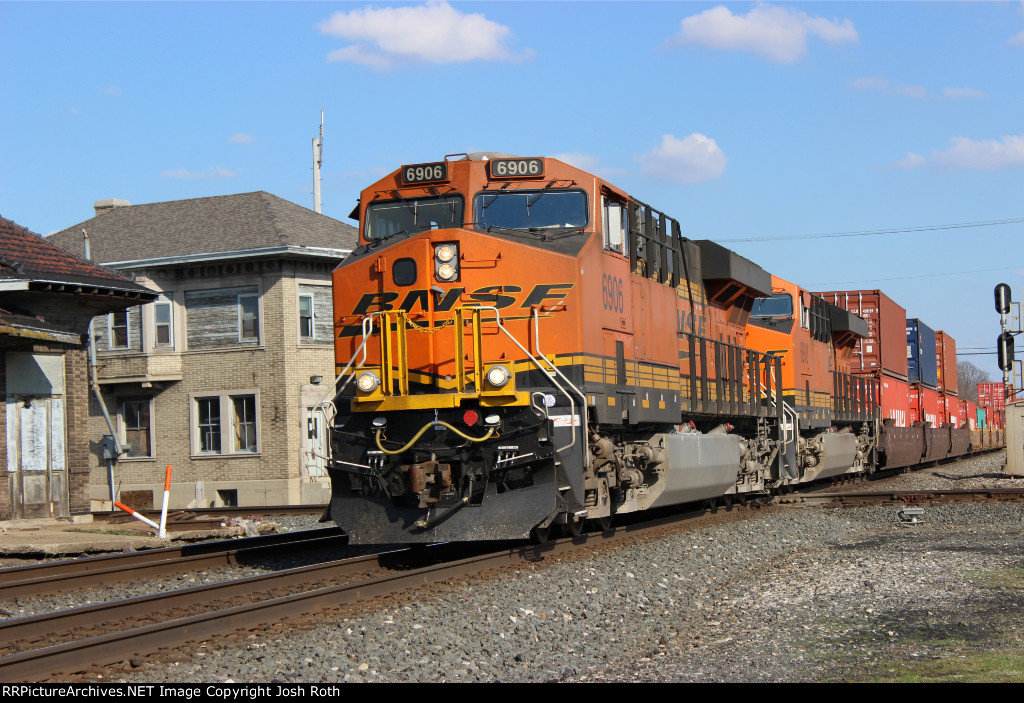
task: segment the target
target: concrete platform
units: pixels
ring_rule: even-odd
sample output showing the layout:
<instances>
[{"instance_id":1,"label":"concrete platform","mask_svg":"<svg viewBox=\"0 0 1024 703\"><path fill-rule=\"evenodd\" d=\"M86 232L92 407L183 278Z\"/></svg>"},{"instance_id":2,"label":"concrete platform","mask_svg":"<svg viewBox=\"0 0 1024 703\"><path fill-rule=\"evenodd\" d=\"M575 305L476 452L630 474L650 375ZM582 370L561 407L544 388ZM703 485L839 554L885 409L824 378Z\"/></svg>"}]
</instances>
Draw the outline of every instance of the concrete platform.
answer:
<instances>
[{"instance_id":1,"label":"concrete platform","mask_svg":"<svg viewBox=\"0 0 1024 703\"><path fill-rule=\"evenodd\" d=\"M246 536L246 526L239 525L170 532L167 538L159 539L155 530L141 522L137 524L125 523L114 524L94 522L91 515L60 519L55 518L0 521L0 558L39 558L72 557L83 555L144 550L170 546L184 542L210 541ZM276 523L259 522L260 534L276 531Z\"/></svg>"}]
</instances>

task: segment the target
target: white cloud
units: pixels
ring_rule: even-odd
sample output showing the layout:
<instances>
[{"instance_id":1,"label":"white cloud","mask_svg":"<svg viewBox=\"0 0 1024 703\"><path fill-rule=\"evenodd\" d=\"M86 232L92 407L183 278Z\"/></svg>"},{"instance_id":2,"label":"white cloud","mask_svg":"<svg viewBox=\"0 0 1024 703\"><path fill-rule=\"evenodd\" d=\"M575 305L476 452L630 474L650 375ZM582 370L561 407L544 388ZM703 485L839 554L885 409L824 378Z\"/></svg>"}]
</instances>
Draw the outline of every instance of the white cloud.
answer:
<instances>
[{"instance_id":1,"label":"white cloud","mask_svg":"<svg viewBox=\"0 0 1024 703\"><path fill-rule=\"evenodd\" d=\"M121 89L115 86L109 86L99 91L103 94L114 96L119 96L121 93Z\"/></svg>"},{"instance_id":2,"label":"white cloud","mask_svg":"<svg viewBox=\"0 0 1024 703\"><path fill-rule=\"evenodd\" d=\"M887 95L919 99L928 97L928 92L923 86L892 83L885 78L877 77L864 77L849 82L850 87L856 90L875 91Z\"/></svg>"},{"instance_id":3,"label":"white cloud","mask_svg":"<svg viewBox=\"0 0 1024 703\"><path fill-rule=\"evenodd\" d=\"M1009 39L1008 43L1011 45L1024 45L1024 30L1022 30Z\"/></svg>"},{"instance_id":4,"label":"white cloud","mask_svg":"<svg viewBox=\"0 0 1024 703\"><path fill-rule=\"evenodd\" d=\"M832 20L808 15L801 11L789 8L768 6L762 4L749 11L746 15L734 15L726 6L718 6L682 20L680 30L666 42L670 45L700 45L715 49L747 51L780 63L790 64L798 61L805 56L808 35L816 36L830 44L859 42L859 36L850 19Z\"/></svg>"},{"instance_id":5,"label":"white cloud","mask_svg":"<svg viewBox=\"0 0 1024 703\"><path fill-rule=\"evenodd\" d=\"M219 179L236 177L241 174L239 169L234 171L221 167L212 167L204 171L191 171L187 169L166 170L161 173L161 177L177 179Z\"/></svg>"},{"instance_id":6,"label":"white cloud","mask_svg":"<svg viewBox=\"0 0 1024 703\"><path fill-rule=\"evenodd\" d=\"M975 141L964 137L951 137L951 145L943 151L933 152L931 160L943 168L955 170L993 170L1004 168L1024 166L1024 134L1012 136L1005 136L998 140Z\"/></svg>"},{"instance_id":7,"label":"white cloud","mask_svg":"<svg viewBox=\"0 0 1024 703\"><path fill-rule=\"evenodd\" d=\"M248 134L237 133L228 138L228 143L241 144L247 144L252 142L252 136Z\"/></svg>"},{"instance_id":8,"label":"white cloud","mask_svg":"<svg viewBox=\"0 0 1024 703\"><path fill-rule=\"evenodd\" d=\"M364 65L379 71L387 71L405 65L429 63L451 63L477 60L518 61L531 56L531 50L519 55L507 47L513 32L507 27L487 19L481 14L462 14L446 2L432 0L423 6L390 8L368 7L347 12L337 12L317 26L322 33L356 42L328 53L328 61L346 61Z\"/></svg>"},{"instance_id":9,"label":"white cloud","mask_svg":"<svg viewBox=\"0 0 1024 703\"><path fill-rule=\"evenodd\" d=\"M912 152L908 152L905 158L893 164L894 168L908 170L916 168L924 165L928 162L926 158L918 154Z\"/></svg>"},{"instance_id":10,"label":"white cloud","mask_svg":"<svg viewBox=\"0 0 1024 703\"><path fill-rule=\"evenodd\" d=\"M650 151L634 158L641 164L642 170L645 174L661 179L681 183L697 183L721 177L726 170L727 158L713 139L698 133L694 133L681 140L669 134L663 135L661 143Z\"/></svg>"},{"instance_id":11,"label":"white cloud","mask_svg":"<svg viewBox=\"0 0 1024 703\"><path fill-rule=\"evenodd\" d=\"M575 152L571 153L565 153L553 154L552 157L582 170L593 171L600 166L598 158L592 155Z\"/></svg>"},{"instance_id":12,"label":"white cloud","mask_svg":"<svg viewBox=\"0 0 1024 703\"><path fill-rule=\"evenodd\" d=\"M80 109L75 106L71 106L69 109L69 114L74 115L82 114L81 113Z\"/></svg>"},{"instance_id":13,"label":"white cloud","mask_svg":"<svg viewBox=\"0 0 1024 703\"><path fill-rule=\"evenodd\" d=\"M946 87L943 92L944 97L951 99L966 99L985 98L990 97L989 94L983 91L974 89L968 87L954 88Z\"/></svg>"},{"instance_id":14,"label":"white cloud","mask_svg":"<svg viewBox=\"0 0 1024 703\"><path fill-rule=\"evenodd\" d=\"M603 178L609 178L621 172L621 170L603 166L600 162L599 158L592 155L576 152L566 153L553 154L552 157L580 169L591 173Z\"/></svg>"},{"instance_id":15,"label":"white cloud","mask_svg":"<svg viewBox=\"0 0 1024 703\"><path fill-rule=\"evenodd\" d=\"M894 164L896 168L915 168L928 165L945 170L989 171L1005 168L1024 167L1024 134L1001 137L997 139L978 141L963 137L954 137L950 139L950 146L943 150L936 150L927 158L909 152L906 158Z\"/></svg>"}]
</instances>

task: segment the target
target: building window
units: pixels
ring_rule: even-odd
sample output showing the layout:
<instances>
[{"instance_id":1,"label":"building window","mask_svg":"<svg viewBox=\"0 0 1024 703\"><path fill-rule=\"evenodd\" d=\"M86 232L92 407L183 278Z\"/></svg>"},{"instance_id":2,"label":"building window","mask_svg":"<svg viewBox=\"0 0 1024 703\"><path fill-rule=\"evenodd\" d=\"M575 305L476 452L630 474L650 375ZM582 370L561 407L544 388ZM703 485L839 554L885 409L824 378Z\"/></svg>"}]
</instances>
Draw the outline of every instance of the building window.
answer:
<instances>
[{"instance_id":1,"label":"building window","mask_svg":"<svg viewBox=\"0 0 1024 703\"><path fill-rule=\"evenodd\" d=\"M231 455L254 454L259 452L259 410L258 395L255 391L247 392L225 392L212 395L193 395L193 438L194 453L198 455Z\"/></svg>"},{"instance_id":2,"label":"building window","mask_svg":"<svg viewBox=\"0 0 1024 703\"><path fill-rule=\"evenodd\" d=\"M198 436L198 449L200 454L209 453L221 453L220 397L205 397L197 398Z\"/></svg>"},{"instance_id":3,"label":"building window","mask_svg":"<svg viewBox=\"0 0 1024 703\"><path fill-rule=\"evenodd\" d=\"M300 335L303 341L315 341L314 314L313 297L309 295L301 295L299 298L299 323Z\"/></svg>"},{"instance_id":4,"label":"building window","mask_svg":"<svg viewBox=\"0 0 1024 703\"><path fill-rule=\"evenodd\" d=\"M149 458L153 456L152 446L151 403L150 399L124 401L122 405L122 419L124 427L124 441L130 448L125 452L129 458Z\"/></svg>"},{"instance_id":5,"label":"building window","mask_svg":"<svg viewBox=\"0 0 1024 703\"><path fill-rule=\"evenodd\" d=\"M123 310L116 312L110 313L108 320L108 349L127 349L129 345L129 319L127 310Z\"/></svg>"},{"instance_id":6,"label":"building window","mask_svg":"<svg viewBox=\"0 0 1024 703\"><path fill-rule=\"evenodd\" d=\"M158 300L153 303L153 318L154 330L153 343L154 347L174 347L172 319L172 303L169 295L160 295Z\"/></svg>"},{"instance_id":7,"label":"building window","mask_svg":"<svg viewBox=\"0 0 1024 703\"><path fill-rule=\"evenodd\" d=\"M260 344L259 305L259 291L257 286L236 287L185 291L183 308L185 319L184 329L177 332L184 335L182 347L192 350L200 350L233 347L240 345L256 345Z\"/></svg>"},{"instance_id":8,"label":"building window","mask_svg":"<svg viewBox=\"0 0 1024 703\"><path fill-rule=\"evenodd\" d=\"M258 341L259 337L259 322L258 299L258 295L238 295L238 302L239 336L239 341Z\"/></svg>"},{"instance_id":9,"label":"building window","mask_svg":"<svg viewBox=\"0 0 1024 703\"><path fill-rule=\"evenodd\" d=\"M232 396L234 435L234 442L233 451L255 453L257 449L256 403L254 395Z\"/></svg>"},{"instance_id":10,"label":"building window","mask_svg":"<svg viewBox=\"0 0 1024 703\"><path fill-rule=\"evenodd\" d=\"M323 344L330 343L334 335L333 322L333 312L331 287L301 283L298 287L298 322L299 342L303 344Z\"/></svg>"}]
</instances>

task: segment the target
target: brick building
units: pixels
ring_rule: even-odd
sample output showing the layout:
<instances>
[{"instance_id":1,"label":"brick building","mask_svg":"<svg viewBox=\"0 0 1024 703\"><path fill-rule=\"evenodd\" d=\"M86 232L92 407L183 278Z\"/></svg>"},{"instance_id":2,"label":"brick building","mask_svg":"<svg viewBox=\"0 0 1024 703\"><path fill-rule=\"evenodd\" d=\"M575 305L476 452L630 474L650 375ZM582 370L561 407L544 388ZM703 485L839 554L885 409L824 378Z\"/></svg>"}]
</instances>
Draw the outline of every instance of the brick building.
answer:
<instances>
[{"instance_id":1,"label":"brick building","mask_svg":"<svg viewBox=\"0 0 1024 703\"><path fill-rule=\"evenodd\" d=\"M5 436L6 451L0 454L0 502L0 519L65 516L90 510L90 483L93 461L89 435L89 366L86 346L90 318L96 315L118 312L154 299L156 295L115 272L90 263L59 248L9 220L0 217L0 398L0 425Z\"/></svg>"},{"instance_id":2,"label":"brick building","mask_svg":"<svg viewBox=\"0 0 1024 703\"><path fill-rule=\"evenodd\" d=\"M152 303L94 321L103 396L125 451L114 467L114 487L133 508L157 507L162 495L165 465L173 465L171 507L326 503L330 486L318 454L325 432L310 440L307 425L323 421L313 410L333 381L333 323L330 284L332 270L356 243L355 228L264 192L130 206L125 200L97 201L95 217L51 236L60 245L81 253L87 232L92 259L112 269L134 275L136 281L160 294ZM95 510L109 506L109 466L98 453L93 458L92 504ZM90 430L94 443L109 432L98 404L92 407Z\"/></svg>"}]
</instances>

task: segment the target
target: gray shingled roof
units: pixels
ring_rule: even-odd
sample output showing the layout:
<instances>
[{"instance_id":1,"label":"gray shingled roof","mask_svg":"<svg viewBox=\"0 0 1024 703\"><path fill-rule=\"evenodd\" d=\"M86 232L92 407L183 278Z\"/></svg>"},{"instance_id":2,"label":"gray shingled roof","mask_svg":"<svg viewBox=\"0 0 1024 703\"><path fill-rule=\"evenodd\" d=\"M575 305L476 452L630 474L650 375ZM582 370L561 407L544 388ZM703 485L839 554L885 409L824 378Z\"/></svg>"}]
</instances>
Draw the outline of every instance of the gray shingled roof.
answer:
<instances>
[{"instance_id":1,"label":"gray shingled roof","mask_svg":"<svg viewBox=\"0 0 1024 703\"><path fill-rule=\"evenodd\" d=\"M349 251L357 245L357 230L353 227L263 191L233 195L219 196L119 207L51 235L49 240L73 252L82 253L84 249L81 229L87 230L90 239L92 260L100 262L121 262L283 246L324 248Z\"/></svg>"}]
</instances>

